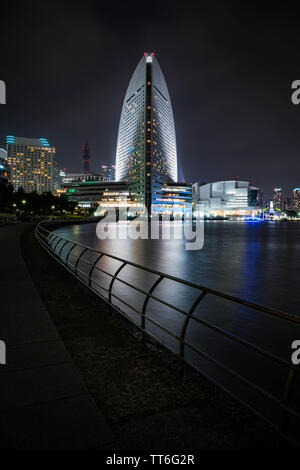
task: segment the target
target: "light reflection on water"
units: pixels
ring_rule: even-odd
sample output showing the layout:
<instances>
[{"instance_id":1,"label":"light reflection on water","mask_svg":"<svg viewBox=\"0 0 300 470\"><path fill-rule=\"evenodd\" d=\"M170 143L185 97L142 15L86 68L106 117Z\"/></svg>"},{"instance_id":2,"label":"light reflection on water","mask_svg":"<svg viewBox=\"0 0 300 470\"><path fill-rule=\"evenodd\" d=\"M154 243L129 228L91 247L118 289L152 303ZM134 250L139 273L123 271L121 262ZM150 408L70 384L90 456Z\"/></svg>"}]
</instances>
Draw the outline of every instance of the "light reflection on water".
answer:
<instances>
[{"instance_id":1,"label":"light reflection on water","mask_svg":"<svg viewBox=\"0 0 300 470\"><path fill-rule=\"evenodd\" d=\"M96 224L87 224L67 226L56 230L61 236L144 266L248 300L296 315L300 315L299 265L300 261L300 223L242 223L226 221L210 221L205 223L205 240L203 249L198 251L185 251L185 240L99 240L96 235ZM194 313L200 318L289 360L292 340L300 338L300 327L226 300L207 295ZM286 370L245 347L231 341L195 321L190 321L186 337L188 341L219 361L281 398L286 374ZM186 349L186 358L206 374L248 402L253 403L269 417L281 419L281 415L265 401L204 360L195 355L191 350ZM183 309L188 309L200 291L164 279L155 291L156 296ZM183 320L181 314L151 299L146 314L179 336ZM156 278L154 275L126 266L119 277L147 291ZM145 297L116 280L113 291L140 311ZM178 343L158 330L148 321L146 328L175 351L179 352ZM118 262L102 258L101 267L112 274L118 266ZM111 279L100 272L96 273L98 282L108 286ZM141 321L136 314L123 305L123 309L134 321ZM300 385L298 379L297 390Z\"/></svg>"},{"instance_id":2,"label":"light reflection on water","mask_svg":"<svg viewBox=\"0 0 300 470\"><path fill-rule=\"evenodd\" d=\"M92 247L97 248L145 266L212 288L295 314L299 314L300 297L299 282L300 250L300 224L296 222L284 223L264 223L256 224L225 221L210 221L205 223L205 240L203 249L198 251L185 251L185 240L99 240L96 235L96 224L88 224L67 226L57 230L59 234Z\"/></svg>"}]
</instances>

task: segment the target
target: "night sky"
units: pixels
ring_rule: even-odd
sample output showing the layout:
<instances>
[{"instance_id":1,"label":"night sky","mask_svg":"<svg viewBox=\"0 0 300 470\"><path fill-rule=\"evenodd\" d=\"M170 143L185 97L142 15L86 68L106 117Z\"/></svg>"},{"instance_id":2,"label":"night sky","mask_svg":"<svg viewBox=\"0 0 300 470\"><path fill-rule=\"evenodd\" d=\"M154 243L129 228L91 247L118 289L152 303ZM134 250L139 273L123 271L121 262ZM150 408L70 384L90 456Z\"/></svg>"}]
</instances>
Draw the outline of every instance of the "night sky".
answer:
<instances>
[{"instance_id":1,"label":"night sky","mask_svg":"<svg viewBox=\"0 0 300 470\"><path fill-rule=\"evenodd\" d=\"M272 188L280 186L287 192L300 184L300 107L291 103L291 82L300 78L300 14L293 3L273 2L262 7L262 2L182 2L177 6L175 1L117 2L83 1L61 2L42 0L38 2L12 2L4 7L1 3L0 49L1 55L0 79L7 83L7 105L0 106L0 136L2 143L6 134L28 137L45 137L56 147L59 166L71 172L82 172L81 147L87 135L91 151L91 169L97 172L101 163L114 163L117 135L122 102L131 76L144 51L154 51L167 81L174 111L177 139L179 179L190 182L240 178L261 187L264 192L264 199L272 197Z\"/></svg>"}]
</instances>

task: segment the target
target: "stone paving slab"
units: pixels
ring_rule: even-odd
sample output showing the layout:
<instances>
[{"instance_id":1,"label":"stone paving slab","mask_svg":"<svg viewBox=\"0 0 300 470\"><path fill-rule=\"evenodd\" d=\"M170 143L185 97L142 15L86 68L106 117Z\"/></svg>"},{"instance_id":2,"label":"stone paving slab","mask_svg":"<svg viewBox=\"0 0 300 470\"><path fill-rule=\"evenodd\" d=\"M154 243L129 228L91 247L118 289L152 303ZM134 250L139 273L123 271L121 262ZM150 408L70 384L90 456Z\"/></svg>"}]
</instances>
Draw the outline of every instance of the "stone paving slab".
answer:
<instances>
[{"instance_id":1,"label":"stone paving slab","mask_svg":"<svg viewBox=\"0 0 300 470\"><path fill-rule=\"evenodd\" d=\"M110 434L107 430L106 424L93 399L89 394L81 396L51 401L50 402L17 408L4 412L0 412L0 428L4 431L1 435L1 441L0 448L5 449L15 449L19 450L28 449L87 449L102 448L112 440Z\"/></svg>"},{"instance_id":2,"label":"stone paving slab","mask_svg":"<svg viewBox=\"0 0 300 470\"><path fill-rule=\"evenodd\" d=\"M5 341L7 350L7 364L0 367L0 449L49 449L53 448L68 449L101 448L112 442L112 435L65 347L37 291L24 262L20 247L20 237L29 224L20 223L12 226L8 225L0 227L0 281L1 297L0 320L0 339Z\"/></svg>"}]
</instances>

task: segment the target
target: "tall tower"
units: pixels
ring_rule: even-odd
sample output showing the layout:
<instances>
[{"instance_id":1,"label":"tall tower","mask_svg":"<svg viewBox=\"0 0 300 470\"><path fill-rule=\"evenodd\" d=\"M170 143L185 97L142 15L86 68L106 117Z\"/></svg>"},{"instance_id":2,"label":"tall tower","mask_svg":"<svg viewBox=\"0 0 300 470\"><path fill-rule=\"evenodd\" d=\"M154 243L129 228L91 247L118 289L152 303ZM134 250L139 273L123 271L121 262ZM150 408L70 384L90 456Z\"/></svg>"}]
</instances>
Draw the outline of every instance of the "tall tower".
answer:
<instances>
[{"instance_id":1,"label":"tall tower","mask_svg":"<svg viewBox=\"0 0 300 470\"><path fill-rule=\"evenodd\" d=\"M128 181L131 193L137 204L145 205L150 213L154 211L159 212L161 201L161 188L163 184L177 181L177 156L175 127L171 102L166 82L154 53L145 52L138 64L130 81L123 104L119 127L116 155L116 181Z\"/></svg>"},{"instance_id":2,"label":"tall tower","mask_svg":"<svg viewBox=\"0 0 300 470\"><path fill-rule=\"evenodd\" d=\"M90 156L89 145L86 137L84 146L82 148L82 154L83 170L83 174L88 174L90 171Z\"/></svg>"}]
</instances>

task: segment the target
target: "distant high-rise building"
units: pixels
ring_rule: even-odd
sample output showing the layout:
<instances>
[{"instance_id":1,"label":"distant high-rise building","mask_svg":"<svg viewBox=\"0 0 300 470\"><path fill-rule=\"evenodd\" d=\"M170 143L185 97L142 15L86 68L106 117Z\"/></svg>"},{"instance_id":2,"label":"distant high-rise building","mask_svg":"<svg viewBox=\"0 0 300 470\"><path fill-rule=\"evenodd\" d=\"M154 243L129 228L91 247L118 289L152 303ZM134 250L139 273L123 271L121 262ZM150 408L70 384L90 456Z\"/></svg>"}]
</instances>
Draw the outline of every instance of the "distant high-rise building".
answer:
<instances>
[{"instance_id":1,"label":"distant high-rise building","mask_svg":"<svg viewBox=\"0 0 300 470\"><path fill-rule=\"evenodd\" d=\"M138 204L145 205L149 211L159 211L159 206L161 202L161 191L163 184L177 181L177 157L175 127L171 102L166 82L154 53L145 53L139 62L130 81L123 104L119 127L116 155L116 180L128 182L131 193Z\"/></svg>"},{"instance_id":2,"label":"distant high-rise building","mask_svg":"<svg viewBox=\"0 0 300 470\"><path fill-rule=\"evenodd\" d=\"M100 168L99 174L108 181L115 181L115 172L116 166L113 164L106 165L102 164Z\"/></svg>"},{"instance_id":3,"label":"distant high-rise building","mask_svg":"<svg viewBox=\"0 0 300 470\"><path fill-rule=\"evenodd\" d=\"M291 198L289 197L284 197L283 204L284 211L285 210L290 210L292 209L292 205Z\"/></svg>"},{"instance_id":4,"label":"distant high-rise building","mask_svg":"<svg viewBox=\"0 0 300 470\"><path fill-rule=\"evenodd\" d=\"M82 148L82 154L83 170L83 174L89 174L90 172L90 154L89 145L86 137L84 146Z\"/></svg>"},{"instance_id":5,"label":"distant high-rise building","mask_svg":"<svg viewBox=\"0 0 300 470\"><path fill-rule=\"evenodd\" d=\"M282 209L282 189L280 188L274 188L274 195L273 199L274 203L274 209Z\"/></svg>"},{"instance_id":6,"label":"distant high-rise building","mask_svg":"<svg viewBox=\"0 0 300 470\"><path fill-rule=\"evenodd\" d=\"M35 191L40 194L46 192L54 193L58 188L58 170L56 160L56 148L51 146L46 138L29 138L17 137L9 135L6 139L7 147L7 162L10 172L10 181L13 185L15 191L22 187L25 192L30 192Z\"/></svg>"},{"instance_id":7,"label":"distant high-rise building","mask_svg":"<svg viewBox=\"0 0 300 470\"><path fill-rule=\"evenodd\" d=\"M293 191L293 202L294 210L296 211L300 211L300 188L295 188Z\"/></svg>"}]
</instances>

